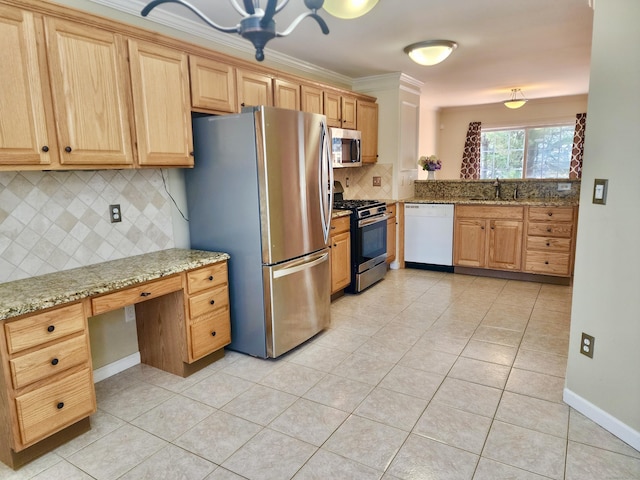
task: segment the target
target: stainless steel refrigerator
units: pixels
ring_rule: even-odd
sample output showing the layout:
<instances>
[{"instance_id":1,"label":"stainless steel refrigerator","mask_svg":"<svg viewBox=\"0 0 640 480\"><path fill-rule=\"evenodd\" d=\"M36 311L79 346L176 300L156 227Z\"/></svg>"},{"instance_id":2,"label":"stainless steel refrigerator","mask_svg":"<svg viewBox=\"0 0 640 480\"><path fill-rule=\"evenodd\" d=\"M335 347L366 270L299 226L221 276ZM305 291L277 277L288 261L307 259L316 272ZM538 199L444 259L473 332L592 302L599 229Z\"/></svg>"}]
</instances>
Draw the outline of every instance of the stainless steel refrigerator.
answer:
<instances>
[{"instance_id":1,"label":"stainless steel refrigerator","mask_svg":"<svg viewBox=\"0 0 640 480\"><path fill-rule=\"evenodd\" d=\"M280 356L330 325L330 261L329 244L333 175L325 116L269 107L250 107L235 115L193 118L195 167L185 171L191 248L226 252L230 254L229 279L232 349L263 358Z\"/></svg>"}]
</instances>

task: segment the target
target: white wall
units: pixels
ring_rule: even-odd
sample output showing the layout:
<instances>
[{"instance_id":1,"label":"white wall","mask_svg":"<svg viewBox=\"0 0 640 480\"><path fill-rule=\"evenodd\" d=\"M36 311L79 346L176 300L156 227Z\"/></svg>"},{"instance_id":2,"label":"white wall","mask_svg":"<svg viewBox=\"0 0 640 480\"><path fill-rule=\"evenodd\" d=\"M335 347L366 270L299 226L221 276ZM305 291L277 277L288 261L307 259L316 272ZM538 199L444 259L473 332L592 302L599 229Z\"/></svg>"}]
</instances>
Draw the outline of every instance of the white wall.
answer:
<instances>
[{"instance_id":1,"label":"white wall","mask_svg":"<svg viewBox=\"0 0 640 480\"><path fill-rule=\"evenodd\" d=\"M516 110L507 109L502 103L461 107L454 107L441 109L435 126L437 153L443 164L442 169L438 174L438 179L459 179L462 156L468 126L470 122L482 122L483 128L507 127L512 126L526 126L559 123L574 123L576 114L587 112L587 95L572 96L530 100L524 107ZM434 151L429 148L429 131L422 132L423 129L428 129L428 123L421 126L421 146L426 144L425 154L430 154Z\"/></svg>"},{"instance_id":2,"label":"white wall","mask_svg":"<svg viewBox=\"0 0 640 480\"><path fill-rule=\"evenodd\" d=\"M638 50L640 43L640 2L636 0L608 0L598 2L595 11L589 100L578 232L569 358L566 379L565 401L638 449L640 445L640 168L638 141L640 130L640 57ZM606 206L591 204L594 178L609 179L609 187ZM581 331L595 336L593 360L579 353Z\"/></svg>"}]
</instances>

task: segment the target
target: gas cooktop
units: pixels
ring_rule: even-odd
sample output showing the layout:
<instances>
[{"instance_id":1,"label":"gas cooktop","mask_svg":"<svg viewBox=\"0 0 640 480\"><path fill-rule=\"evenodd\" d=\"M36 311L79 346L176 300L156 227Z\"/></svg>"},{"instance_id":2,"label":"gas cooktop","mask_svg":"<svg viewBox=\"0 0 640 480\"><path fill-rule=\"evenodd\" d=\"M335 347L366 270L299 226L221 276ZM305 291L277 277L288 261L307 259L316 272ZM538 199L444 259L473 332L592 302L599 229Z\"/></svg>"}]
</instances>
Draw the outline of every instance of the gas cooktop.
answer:
<instances>
[{"instance_id":1,"label":"gas cooktop","mask_svg":"<svg viewBox=\"0 0 640 480\"><path fill-rule=\"evenodd\" d=\"M382 204L382 202L375 200L334 200L334 209L351 210L355 210L364 207L368 207L373 206L378 204Z\"/></svg>"}]
</instances>

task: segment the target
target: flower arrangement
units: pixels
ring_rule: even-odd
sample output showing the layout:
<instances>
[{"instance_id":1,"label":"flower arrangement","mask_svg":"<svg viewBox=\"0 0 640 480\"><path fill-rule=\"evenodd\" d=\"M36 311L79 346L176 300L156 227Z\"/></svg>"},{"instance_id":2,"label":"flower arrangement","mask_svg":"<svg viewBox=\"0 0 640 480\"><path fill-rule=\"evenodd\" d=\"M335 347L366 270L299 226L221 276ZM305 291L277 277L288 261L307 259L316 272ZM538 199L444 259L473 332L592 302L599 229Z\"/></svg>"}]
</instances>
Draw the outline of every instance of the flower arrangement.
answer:
<instances>
[{"instance_id":1,"label":"flower arrangement","mask_svg":"<svg viewBox=\"0 0 640 480\"><path fill-rule=\"evenodd\" d=\"M441 159L440 161L436 155L429 156L421 156L418 161L418 165L422 167L423 170L427 171L431 171L440 170L442 166Z\"/></svg>"}]
</instances>

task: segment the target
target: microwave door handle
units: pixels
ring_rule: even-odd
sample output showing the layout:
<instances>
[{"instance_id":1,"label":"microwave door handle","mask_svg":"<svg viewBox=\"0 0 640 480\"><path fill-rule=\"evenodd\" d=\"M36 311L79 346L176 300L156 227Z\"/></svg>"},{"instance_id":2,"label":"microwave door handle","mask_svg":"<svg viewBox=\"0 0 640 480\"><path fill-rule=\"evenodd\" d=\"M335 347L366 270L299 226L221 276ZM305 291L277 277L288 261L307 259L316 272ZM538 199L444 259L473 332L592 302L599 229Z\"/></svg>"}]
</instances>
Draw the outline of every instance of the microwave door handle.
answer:
<instances>
[{"instance_id":1,"label":"microwave door handle","mask_svg":"<svg viewBox=\"0 0 640 480\"><path fill-rule=\"evenodd\" d=\"M356 153L357 151L356 161L359 162L361 161L361 141L362 140L358 139L356 141Z\"/></svg>"}]
</instances>

